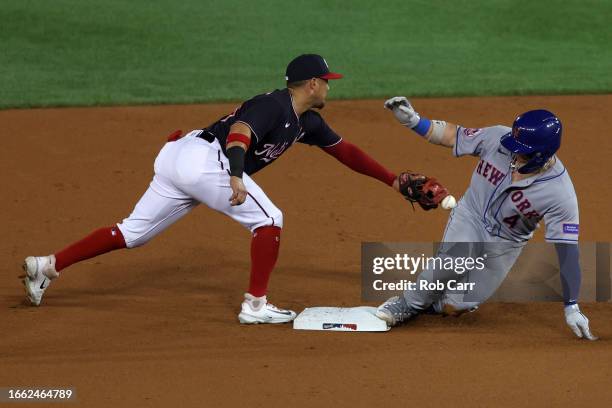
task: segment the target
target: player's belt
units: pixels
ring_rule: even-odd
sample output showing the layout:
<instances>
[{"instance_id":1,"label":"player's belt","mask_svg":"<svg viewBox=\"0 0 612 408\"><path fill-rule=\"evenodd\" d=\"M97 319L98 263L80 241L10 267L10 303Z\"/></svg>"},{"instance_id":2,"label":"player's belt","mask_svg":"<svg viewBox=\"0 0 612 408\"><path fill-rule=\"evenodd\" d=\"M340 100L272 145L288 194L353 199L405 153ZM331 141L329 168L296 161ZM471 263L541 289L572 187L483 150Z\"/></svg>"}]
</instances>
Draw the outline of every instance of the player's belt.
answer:
<instances>
[{"instance_id":1,"label":"player's belt","mask_svg":"<svg viewBox=\"0 0 612 408\"><path fill-rule=\"evenodd\" d=\"M195 136L202 139L210 143L213 143L215 139L215 136L211 133L207 131L203 131L199 134Z\"/></svg>"}]
</instances>

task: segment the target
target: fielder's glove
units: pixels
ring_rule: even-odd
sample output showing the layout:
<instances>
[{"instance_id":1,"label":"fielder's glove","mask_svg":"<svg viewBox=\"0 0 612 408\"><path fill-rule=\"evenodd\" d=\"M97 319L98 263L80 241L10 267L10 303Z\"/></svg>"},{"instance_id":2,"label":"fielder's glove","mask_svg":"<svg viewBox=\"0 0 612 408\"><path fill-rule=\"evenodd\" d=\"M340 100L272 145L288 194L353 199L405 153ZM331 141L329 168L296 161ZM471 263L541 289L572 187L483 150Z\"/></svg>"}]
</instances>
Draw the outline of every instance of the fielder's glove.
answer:
<instances>
[{"instance_id":1,"label":"fielder's glove","mask_svg":"<svg viewBox=\"0 0 612 408\"><path fill-rule=\"evenodd\" d=\"M417 126L420 120L420 116L414 109L407 98L402 96L396 96L385 101L384 106L393 112L397 120L403 125L411 129Z\"/></svg>"},{"instance_id":2,"label":"fielder's glove","mask_svg":"<svg viewBox=\"0 0 612 408\"><path fill-rule=\"evenodd\" d=\"M417 202L425 211L437 208L439 203L449 194L448 190L444 187L434 178L429 178L421 174L409 172L403 172L398 176L399 190L402 195L414 206L413 202Z\"/></svg>"},{"instance_id":3,"label":"fielder's glove","mask_svg":"<svg viewBox=\"0 0 612 408\"><path fill-rule=\"evenodd\" d=\"M589 321L587 317L581 312L577 304L572 304L574 305L565 306L565 318L567 324L578 338L585 338L589 340L597 340L598 338L591 333L589 327Z\"/></svg>"}]
</instances>

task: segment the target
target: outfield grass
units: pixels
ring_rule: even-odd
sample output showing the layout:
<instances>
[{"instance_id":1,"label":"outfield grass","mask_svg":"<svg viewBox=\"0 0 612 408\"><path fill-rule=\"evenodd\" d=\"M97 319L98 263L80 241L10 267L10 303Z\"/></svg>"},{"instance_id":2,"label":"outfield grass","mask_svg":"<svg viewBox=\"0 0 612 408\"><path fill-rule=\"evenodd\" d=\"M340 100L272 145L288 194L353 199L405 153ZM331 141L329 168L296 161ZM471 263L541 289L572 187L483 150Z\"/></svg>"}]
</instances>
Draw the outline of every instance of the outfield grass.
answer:
<instances>
[{"instance_id":1,"label":"outfield grass","mask_svg":"<svg viewBox=\"0 0 612 408\"><path fill-rule=\"evenodd\" d=\"M284 67L293 56L309 51L324 54L332 69L344 73L347 79L333 83L332 98L383 97L399 93L415 96L592 93L612 92L612 1L576 0L559 1L489 0L417 1L325 0L295 1L111 0L0 0L0 107L177 103L239 100L283 85Z\"/></svg>"}]
</instances>

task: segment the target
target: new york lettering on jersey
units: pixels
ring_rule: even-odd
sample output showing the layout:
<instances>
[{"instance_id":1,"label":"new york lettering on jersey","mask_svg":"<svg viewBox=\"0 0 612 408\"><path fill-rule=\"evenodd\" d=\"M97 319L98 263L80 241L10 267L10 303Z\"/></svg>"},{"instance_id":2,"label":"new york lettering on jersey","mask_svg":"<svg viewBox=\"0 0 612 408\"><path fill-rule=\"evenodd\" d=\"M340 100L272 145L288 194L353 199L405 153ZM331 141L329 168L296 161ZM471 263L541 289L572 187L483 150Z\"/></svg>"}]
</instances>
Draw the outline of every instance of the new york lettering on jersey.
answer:
<instances>
[{"instance_id":1,"label":"new york lettering on jersey","mask_svg":"<svg viewBox=\"0 0 612 408\"><path fill-rule=\"evenodd\" d=\"M540 220L544 219L546 226L546 240L550 242L575 242L578 238L578 215L577 200L572 182L564 166L557 157L553 166L545 172L516 182L512 182L510 166L512 159L512 154L500 144L501 137L511 129L502 125L481 129L470 129L458 127L454 156L472 155L481 157L473 173L471 183L460 204L474 213L481 215L485 228L490 234L518 242L525 242L531 238Z\"/></svg>"},{"instance_id":2,"label":"new york lettering on jersey","mask_svg":"<svg viewBox=\"0 0 612 408\"><path fill-rule=\"evenodd\" d=\"M230 128L234 123L239 122L246 124L251 130L251 144L245 156L245 172L250 175L260 170L278 158L290 147L296 142L325 147L338 143L341 139L325 122L317 112L310 110L305 112L298 118L293 108L291 96L287 88L256 96L245 102L232 113L225 116L204 130L215 136L219 141L224 153L227 138Z\"/></svg>"},{"instance_id":3,"label":"new york lettering on jersey","mask_svg":"<svg viewBox=\"0 0 612 408\"><path fill-rule=\"evenodd\" d=\"M555 164L545 172L526 179L513 183L502 192L496 202L492 204L487 216L493 226L497 226L497 232L493 231L497 235L504 237L511 237L517 240L527 240L531 238L540 221L543 219L546 225L545 239L549 242L577 242L579 218L577 200L573 185L567 171L561 161L557 157ZM568 228L567 225L575 225L576 229Z\"/></svg>"},{"instance_id":4,"label":"new york lettering on jersey","mask_svg":"<svg viewBox=\"0 0 612 408\"><path fill-rule=\"evenodd\" d=\"M502 184L508 184L510 162L511 158L509 154L493 154L499 146L499 137L508 132L509 128L502 126L496 126L487 128L477 129L458 127L453 155L457 157L468 155L480 157L471 178L470 185L459 204L474 213L482 216L489 201L493 195L499 192Z\"/></svg>"}]
</instances>

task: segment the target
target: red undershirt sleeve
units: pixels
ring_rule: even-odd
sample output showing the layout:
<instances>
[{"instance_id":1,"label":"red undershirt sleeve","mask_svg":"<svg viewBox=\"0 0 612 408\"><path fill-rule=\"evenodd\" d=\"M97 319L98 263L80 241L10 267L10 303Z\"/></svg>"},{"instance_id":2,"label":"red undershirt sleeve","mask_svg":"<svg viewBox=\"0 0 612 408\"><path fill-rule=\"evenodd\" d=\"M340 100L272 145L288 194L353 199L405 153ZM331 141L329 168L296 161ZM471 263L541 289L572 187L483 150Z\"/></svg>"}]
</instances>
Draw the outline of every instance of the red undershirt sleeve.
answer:
<instances>
[{"instance_id":1,"label":"red undershirt sleeve","mask_svg":"<svg viewBox=\"0 0 612 408\"><path fill-rule=\"evenodd\" d=\"M391 186L396 178L395 174L391 172L358 147L342 139L340 142L332 146L321 148L326 152L348 167L357 172L377 179L386 184Z\"/></svg>"}]
</instances>

